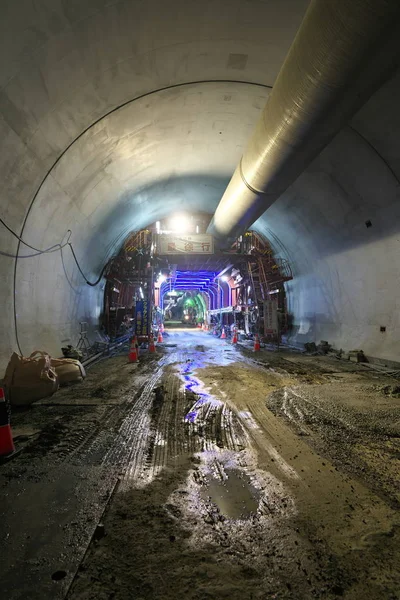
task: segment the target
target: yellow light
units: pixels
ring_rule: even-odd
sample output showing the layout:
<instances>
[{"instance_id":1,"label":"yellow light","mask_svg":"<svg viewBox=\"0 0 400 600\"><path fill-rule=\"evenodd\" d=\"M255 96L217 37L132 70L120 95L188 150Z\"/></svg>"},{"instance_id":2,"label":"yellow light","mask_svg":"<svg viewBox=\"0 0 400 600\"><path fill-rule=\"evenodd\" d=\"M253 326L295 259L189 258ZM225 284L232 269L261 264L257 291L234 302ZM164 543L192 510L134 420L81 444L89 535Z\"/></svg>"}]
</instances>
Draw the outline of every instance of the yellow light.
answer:
<instances>
[{"instance_id":1,"label":"yellow light","mask_svg":"<svg viewBox=\"0 0 400 600\"><path fill-rule=\"evenodd\" d=\"M179 214L172 217L170 223L171 221L171 228L174 232L179 233L184 233L188 231L189 231L191 225L190 220L187 215Z\"/></svg>"}]
</instances>

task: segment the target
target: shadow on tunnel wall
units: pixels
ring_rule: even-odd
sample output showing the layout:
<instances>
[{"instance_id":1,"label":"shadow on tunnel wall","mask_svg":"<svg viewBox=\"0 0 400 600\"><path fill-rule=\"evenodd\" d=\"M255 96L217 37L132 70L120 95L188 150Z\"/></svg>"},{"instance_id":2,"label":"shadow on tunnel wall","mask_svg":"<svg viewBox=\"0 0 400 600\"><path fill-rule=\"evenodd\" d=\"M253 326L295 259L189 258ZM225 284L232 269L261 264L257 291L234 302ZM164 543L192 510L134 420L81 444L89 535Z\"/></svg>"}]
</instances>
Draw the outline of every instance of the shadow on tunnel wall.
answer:
<instances>
[{"instance_id":1,"label":"shadow on tunnel wall","mask_svg":"<svg viewBox=\"0 0 400 600\"><path fill-rule=\"evenodd\" d=\"M102 239L104 256L99 260L97 268L101 270L105 256L109 257L120 250L126 236L131 232L142 229L174 212L189 211L199 211L213 213L229 181L229 175L222 177L205 174L195 174L182 177L174 176L157 181L150 185L138 190L127 190L123 192L116 207L104 210L95 235L88 240L85 252L91 254L98 251L98 235Z\"/></svg>"},{"instance_id":2,"label":"shadow on tunnel wall","mask_svg":"<svg viewBox=\"0 0 400 600\"><path fill-rule=\"evenodd\" d=\"M348 127L340 133L312 164L257 222L261 231L274 237L276 248L288 253L295 267L299 249L308 253L313 261L325 259L330 256L375 244L394 237L400 232L400 182L396 175L370 146Z\"/></svg>"}]
</instances>

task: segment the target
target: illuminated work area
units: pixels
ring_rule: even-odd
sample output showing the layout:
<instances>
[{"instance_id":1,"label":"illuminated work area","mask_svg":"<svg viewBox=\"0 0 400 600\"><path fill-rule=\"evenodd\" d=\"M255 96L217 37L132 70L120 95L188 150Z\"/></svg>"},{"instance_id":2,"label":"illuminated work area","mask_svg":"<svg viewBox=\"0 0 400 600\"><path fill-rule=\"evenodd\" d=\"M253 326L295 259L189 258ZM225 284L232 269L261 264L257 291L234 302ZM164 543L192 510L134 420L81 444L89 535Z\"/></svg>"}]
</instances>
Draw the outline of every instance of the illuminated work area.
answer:
<instances>
[{"instance_id":1,"label":"illuminated work area","mask_svg":"<svg viewBox=\"0 0 400 600\"><path fill-rule=\"evenodd\" d=\"M44 1L6 0L1 4L0 101L0 249L1 295L0 394L1 580L4 598L38 600L290 599L394 600L399 594L399 509L398 479L400 387L399 298L399 197L400 3L396 0L185 0L64 0Z\"/></svg>"}]
</instances>

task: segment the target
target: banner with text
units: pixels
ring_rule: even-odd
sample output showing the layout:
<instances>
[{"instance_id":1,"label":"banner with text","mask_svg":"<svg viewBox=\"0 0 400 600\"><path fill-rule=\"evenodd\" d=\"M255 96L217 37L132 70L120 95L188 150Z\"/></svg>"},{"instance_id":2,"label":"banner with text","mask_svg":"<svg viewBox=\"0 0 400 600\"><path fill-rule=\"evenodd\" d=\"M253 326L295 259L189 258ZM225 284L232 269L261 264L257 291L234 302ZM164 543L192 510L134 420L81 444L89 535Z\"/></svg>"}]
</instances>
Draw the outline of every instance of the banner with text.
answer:
<instances>
[{"instance_id":1,"label":"banner with text","mask_svg":"<svg viewBox=\"0 0 400 600\"><path fill-rule=\"evenodd\" d=\"M214 250L214 246L213 237L208 234L192 234L188 235L166 234L160 234L158 237L158 254L213 254Z\"/></svg>"},{"instance_id":2,"label":"banner with text","mask_svg":"<svg viewBox=\"0 0 400 600\"><path fill-rule=\"evenodd\" d=\"M140 300L136 302L136 336L145 336L149 335L150 331L150 320L151 314L149 301Z\"/></svg>"}]
</instances>

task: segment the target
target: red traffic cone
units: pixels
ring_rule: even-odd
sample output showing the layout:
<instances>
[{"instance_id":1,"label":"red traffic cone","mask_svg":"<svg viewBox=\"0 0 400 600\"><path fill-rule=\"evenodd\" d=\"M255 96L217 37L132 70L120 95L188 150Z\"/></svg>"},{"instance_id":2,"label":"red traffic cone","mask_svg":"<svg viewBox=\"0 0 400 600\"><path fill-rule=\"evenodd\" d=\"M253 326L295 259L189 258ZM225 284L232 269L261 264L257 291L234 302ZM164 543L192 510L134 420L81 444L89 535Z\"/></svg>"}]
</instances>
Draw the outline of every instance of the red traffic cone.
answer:
<instances>
[{"instance_id":1,"label":"red traffic cone","mask_svg":"<svg viewBox=\"0 0 400 600\"><path fill-rule=\"evenodd\" d=\"M131 343L129 355L129 362L137 362L138 360L138 352L137 341L136 344L134 338Z\"/></svg>"},{"instance_id":2,"label":"red traffic cone","mask_svg":"<svg viewBox=\"0 0 400 600\"><path fill-rule=\"evenodd\" d=\"M132 341L132 344L134 344L136 348L137 352L137 356L139 357L139 346L138 342L137 335L135 334Z\"/></svg>"},{"instance_id":3,"label":"red traffic cone","mask_svg":"<svg viewBox=\"0 0 400 600\"><path fill-rule=\"evenodd\" d=\"M237 331L235 327L233 331L232 344L237 344L238 340Z\"/></svg>"},{"instance_id":4,"label":"red traffic cone","mask_svg":"<svg viewBox=\"0 0 400 600\"><path fill-rule=\"evenodd\" d=\"M223 326L222 331L220 338L221 339L226 339L226 336L225 329Z\"/></svg>"},{"instance_id":5,"label":"red traffic cone","mask_svg":"<svg viewBox=\"0 0 400 600\"><path fill-rule=\"evenodd\" d=\"M158 334L157 343L161 343L163 342L163 338L162 334L161 329L159 329Z\"/></svg>"},{"instance_id":6,"label":"red traffic cone","mask_svg":"<svg viewBox=\"0 0 400 600\"><path fill-rule=\"evenodd\" d=\"M9 419L9 415L6 404L5 397L4 389L0 387L0 456L9 455L15 451Z\"/></svg>"},{"instance_id":7,"label":"red traffic cone","mask_svg":"<svg viewBox=\"0 0 400 600\"><path fill-rule=\"evenodd\" d=\"M149 341L149 353L155 353L156 351L154 340L154 335L152 334L150 334Z\"/></svg>"},{"instance_id":8,"label":"red traffic cone","mask_svg":"<svg viewBox=\"0 0 400 600\"><path fill-rule=\"evenodd\" d=\"M260 351L260 344L259 335L257 334L255 334L254 343L254 351Z\"/></svg>"}]
</instances>

